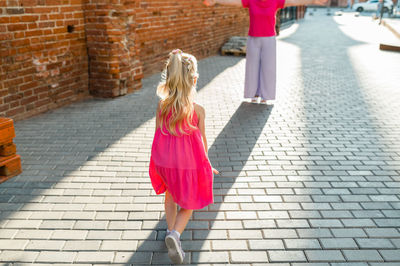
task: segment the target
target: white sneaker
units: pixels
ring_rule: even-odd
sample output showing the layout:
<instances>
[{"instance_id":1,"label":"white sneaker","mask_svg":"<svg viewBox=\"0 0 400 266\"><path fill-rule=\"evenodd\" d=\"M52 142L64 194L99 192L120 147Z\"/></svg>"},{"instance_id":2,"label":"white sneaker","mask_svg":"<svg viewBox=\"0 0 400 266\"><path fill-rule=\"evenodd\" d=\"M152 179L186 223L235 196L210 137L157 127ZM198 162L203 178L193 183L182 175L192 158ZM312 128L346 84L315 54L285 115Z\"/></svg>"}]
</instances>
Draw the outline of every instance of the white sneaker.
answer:
<instances>
[{"instance_id":1,"label":"white sneaker","mask_svg":"<svg viewBox=\"0 0 400 266\"><path fill-rule=\"evenodd\" d=\"M171 260L174 264L179 264L183 263L183 262L185 255L184 251L182 249L180 240L176 232L177 231L173 231L167 235L165 239L165 242L168 249L168 255Z\"/></svg>"}]
</instances>

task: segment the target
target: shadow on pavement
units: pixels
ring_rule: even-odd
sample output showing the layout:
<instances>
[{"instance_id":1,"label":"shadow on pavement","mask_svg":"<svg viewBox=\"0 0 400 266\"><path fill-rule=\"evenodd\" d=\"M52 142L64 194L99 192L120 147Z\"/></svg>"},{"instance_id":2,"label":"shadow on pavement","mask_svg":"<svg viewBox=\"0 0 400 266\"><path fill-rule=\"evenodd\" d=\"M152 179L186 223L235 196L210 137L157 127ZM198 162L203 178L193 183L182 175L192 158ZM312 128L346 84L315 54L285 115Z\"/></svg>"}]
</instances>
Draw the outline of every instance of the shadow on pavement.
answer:
<instances>
[{"instance_id":1,"label":"shadow on pavement","mask_svg":"<svg viewBox=\"0 0 400 266\"><path fill-rule=\"evenodd\" d=\"M396 230L399 225L397 212L399 199L398 179L399 167L395 167L395 160L399 158L395 147L391 148L389 143L394 143L399 132L390 117L384 115L386 97L384 93L385 83L371 84L373 69L384 69L393 72L384 60L374 60L373 54L380 53L380 57L389 59L390 55L378 51L378 47L371 51L366 43L349 38L332 19L317 19L305 27L300 26L294 34L280 40L285 43L293 44L300 49L301 73L301 91L292 91L293 97L298 97L303 103L302 115L305 119L301 131L305 136L299 138L303 142L298 147L300 151L288 154L300 157L302 161L298 165L300 175L288 177L288 181L301 182L303 187L294 189L295 194L303 197L293 202L299 204L301 211L288 211L292 221L306 221L306 225L294 226L286 229L295 229L301 238L317 239L322 238L347 237L347 241L338 241L334 244L319 239L323 249L334 249L342 250L344 257L340 253L329 261L346 261L351 255L351 249L364 249L373 252L377 249L392 249L396 247L385 236L384 229L397 235ZM377 253L370 260L385 260L384 255ZM375 245L372 241L381 241L385 246ZM399 103L391 102L392 106L400 107ZM363 65L362 61L368 61L369 65ZM307 247L298 246L304 251ZM364 246L362 241L370 243ZM385 80L381 75L379 81ZM364 258L364 263L370 259ZM359 52L365 50L363 55ZM367 58L371 60L360 60Z\"/></svg>"}]
</instances>

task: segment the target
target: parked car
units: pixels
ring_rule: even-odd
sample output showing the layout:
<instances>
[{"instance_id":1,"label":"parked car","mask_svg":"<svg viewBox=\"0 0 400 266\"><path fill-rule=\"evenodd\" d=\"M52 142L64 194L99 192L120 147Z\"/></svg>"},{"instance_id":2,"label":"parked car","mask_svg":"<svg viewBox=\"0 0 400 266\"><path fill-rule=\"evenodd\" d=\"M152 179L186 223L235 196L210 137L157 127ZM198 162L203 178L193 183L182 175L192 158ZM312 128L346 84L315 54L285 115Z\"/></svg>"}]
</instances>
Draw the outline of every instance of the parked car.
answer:
<instances>
[{"instance_id":1,"label":"parked car","mask_svg":"<svg viewBox=\"0 0 400 266\"><path fill-rule=\"evenodd\" d=\"M369 11L375 11L375 13L378 9L379 0L368 0L367 2L357 3L353 5L352 9L358 12ZM384 3L384 12L387 12L392 9L393 5L393 2L390 0L385 0Z\"/></svg>"}]
</instances>

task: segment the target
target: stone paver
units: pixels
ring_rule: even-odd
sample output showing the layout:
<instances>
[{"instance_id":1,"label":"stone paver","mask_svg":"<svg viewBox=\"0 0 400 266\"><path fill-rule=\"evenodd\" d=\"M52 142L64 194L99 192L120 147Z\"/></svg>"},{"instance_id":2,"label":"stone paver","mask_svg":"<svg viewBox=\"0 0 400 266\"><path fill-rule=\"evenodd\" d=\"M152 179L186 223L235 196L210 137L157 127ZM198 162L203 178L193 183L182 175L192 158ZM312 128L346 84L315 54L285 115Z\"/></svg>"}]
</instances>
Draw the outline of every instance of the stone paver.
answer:
<instances>
[{"instance_id":1,"label":"stone paver","mask_svg":"<svg viewBox=\"0 0 400 266\"><path fill-rule=\"evenodd\" d=\"M182 244L187 253L185 264L224 265L228 264L247 265L400 265L400 240L400 93L399 89L400 54L381 51L377 47L381 29L367 17L341 16L326 16L325 9L320 9L283 32L277 41L278 65L277 100L268 106L242 102L245 62L243 57L210 57L199 62L200 75L197 100L206 110L209 153L212 164L222 172L214 181L215 204L196 212L182 236ZM0 185L0 263L11 265L49 264L110 265L165 265L170 263L163 241L166 227L162 196L155 195L148 177L148 166L155 121L154 113L157 102L155 92L160 76L156 74L145 79L141 91L116 99L92 99L77 103L16 123L16 144L23 161L23 173Z\"/></svg>"}]
</instances>

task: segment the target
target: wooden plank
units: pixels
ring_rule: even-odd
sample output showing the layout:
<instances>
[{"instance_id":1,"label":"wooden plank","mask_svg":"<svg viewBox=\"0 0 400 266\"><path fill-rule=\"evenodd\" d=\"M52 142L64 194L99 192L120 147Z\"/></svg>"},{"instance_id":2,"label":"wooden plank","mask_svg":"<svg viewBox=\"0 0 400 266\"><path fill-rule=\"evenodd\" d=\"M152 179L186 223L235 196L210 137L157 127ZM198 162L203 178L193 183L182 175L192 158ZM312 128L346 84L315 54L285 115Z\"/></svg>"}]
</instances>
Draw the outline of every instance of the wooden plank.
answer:
<instances>
[{"instance_id":1,"label":"wooden plank","mask_svg":"<svg viewBox=\"0 0 400 266\"><path fill-rule=\"evenodd\" d=\"M7 128L13 126L13 120L9 118L4 117L0 117L0 130L4 128Z\"/></svg>"},{"instance_id":2,"label":"wooden plank","mask_svg":"<svg viewBox=\"0 0 400 266\"><path fill-rule=\"evenodd\" d=\"M400 45L388 44L382 44L381 42L380 46L380 50L393 51L400 52Z\"/></svg>"},{"instance_id":3,"label":"wooden plank","mask_svg":"<svg viewBox=\"0 0 400 266\"><path fill-rule=\"evenodd\" d=\"M0 120L0 145L6 145L10 144L15 136L15 132L13 122L13 120L8 118L1 117Z\"/></svg>"},{"instance_id":4,"label":"wooden plank","mask_svg":"<svg viewBox=\"0 0 400 266\"><path fill-rule=\"evenodd\" d=\"M0 160L1 162L2 160L1 158L4 157L10 156L16 154L16 145L13 143L10 143L0 146Z\"/></svg>"},{"instance_id":5,"label":"wooden plank","mask_svg":"<svg viewBox=\"0 0 400 266\"><path fill-rule=\"evenodd\" d=\"M21 173L22 172L21 165L21 159L19 155L14 155L8 157L0 163L0 183L1 183Z\"/></svg>"}]
</instances>

